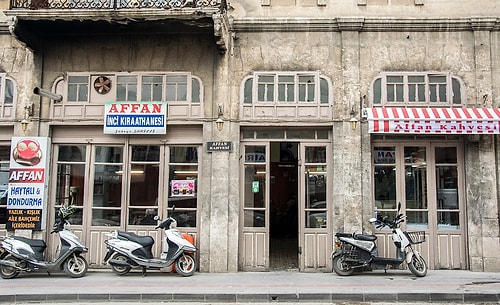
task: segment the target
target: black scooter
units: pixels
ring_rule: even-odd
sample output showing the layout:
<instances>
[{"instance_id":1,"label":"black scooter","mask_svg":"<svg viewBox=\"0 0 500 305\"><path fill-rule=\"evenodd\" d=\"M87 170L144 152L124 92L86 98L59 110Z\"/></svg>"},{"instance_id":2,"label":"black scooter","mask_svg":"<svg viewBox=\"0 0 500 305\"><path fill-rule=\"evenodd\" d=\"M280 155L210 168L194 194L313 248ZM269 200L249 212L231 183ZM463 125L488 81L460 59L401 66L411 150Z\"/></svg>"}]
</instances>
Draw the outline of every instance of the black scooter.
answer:
<instances>
[{"instance_id":1,"label":"black scooter","mask_svg":"<svg viewBox=\"0 0 500 305\"><path fill-rule=\"evenodd\" d=\"M375 242L377 238L375 235L347 233L335 233L336 238L335 249L331 256L333 260L333 269L338 275L345 276L351 275L355 270L372 269L385 269L395 268L405 263L413 274L418 277L422 277L426 275L427 271L427 265L424 259L416 249L412 245L425 242L425 232L421 231L415 232L408 232L400 230L400 225L404 220L405 216L399 213L402 204L398 204L398 210L394 220L390 221L385 217L381 219L371 218L369 222L375 224L377 229L381 229L388 226L392 231L392 237L396 250L396 258L379 257L377 247Z\"/></svg>"},{"instance_id":2,"label":"black scooter","mask_svg":"<svg viewBox=\"0 0 500 305\"><path fill-rule=\"evenodd\" d=\"M46 244L44 240L36 239L32 239L16 236L4 236L0 238L0 276L4 279L11 279L17 277L21 271L30 272L41 270L45 270L50 274L49 270L63 270L68 275L73 278L83 277L86 273L88 269L88 264L86 260L83 256L88 250L80 241L78 237L69 230L69 219L74 210L71 206L64 206L59 209L58 218L54 225L52 233L58 233L60 238L61 246L59 257L53 262L46 261L44 255Z\"/></svg>"}]
</instances>

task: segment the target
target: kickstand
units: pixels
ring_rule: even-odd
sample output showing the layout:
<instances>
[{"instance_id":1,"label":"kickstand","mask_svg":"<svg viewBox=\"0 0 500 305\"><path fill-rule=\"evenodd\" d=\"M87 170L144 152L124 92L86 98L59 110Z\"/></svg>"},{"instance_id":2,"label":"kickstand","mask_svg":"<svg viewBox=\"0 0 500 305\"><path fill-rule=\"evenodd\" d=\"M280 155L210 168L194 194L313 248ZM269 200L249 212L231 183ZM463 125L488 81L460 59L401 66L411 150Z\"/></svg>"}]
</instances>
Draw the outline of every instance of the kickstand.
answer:
<instances>
[{"instance_id":1,"label":"kickstand","mask_svg":"<svg viewBox=\"0 0 500 305\"><path fill-rule=\"evenodd\" d=\"M142 275L143 277L147 274L146 273L147 268L143 266L142 269Z\"/></svg>"},{"instance_id":2,"label":"kickstand","mask_svg":"<svg viewBox=\"0 0 500 305\"><path fill-rule=\"evenodd\" d=\"M50 271L47 271L47 273L50 277L51 275Z\"/></svg>"}]
</instances>

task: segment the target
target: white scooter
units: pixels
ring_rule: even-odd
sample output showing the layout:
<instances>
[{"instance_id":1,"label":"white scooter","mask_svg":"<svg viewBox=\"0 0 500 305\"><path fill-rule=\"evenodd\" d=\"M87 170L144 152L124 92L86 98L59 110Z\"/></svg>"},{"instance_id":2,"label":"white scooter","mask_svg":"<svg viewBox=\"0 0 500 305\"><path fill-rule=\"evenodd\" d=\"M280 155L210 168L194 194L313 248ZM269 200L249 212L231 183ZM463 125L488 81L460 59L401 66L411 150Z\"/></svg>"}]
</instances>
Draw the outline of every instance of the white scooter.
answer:
<instances>
[{"instance_id":1,"label":"white scooter","mask_svg":"<svg viewBox=\"0 0 500 305\"><path fill-rule=\"evenodd\" d=\"M425 234L423 231L413 232L408 232L400 230L400 225L404 220L405 216L399 212L402 204L398 204L398 210L394 220L390 221L385 217L382 219L372 218L368 221L376 225L376 228L381 229L387 226L392 230L392 237L396 250L396 257L379 257L377 247L375 242L377 238L375 235L346 233L336 233L337 240L335 246L336 248L331 255L333 262L333 269L338 275L345 276L351 275L356 270L361 270L365 268L378 269L382 269L395 268L405 263L413 274L418 277L422 277L426 275L427 271L427 265L424 259L416 249L411 245L425 242Z\"/></svg>"},{"instance_id":2,"label":"white scooter","mask_svg":"<svg viewBox=\"0 0 500 305\"><path fill-rule=\"evenodd\" d=\"M197 270L197 264L194 257L194 253L197 249L193 244L183 237L177 228L177 222L173 217L169 217L165 220L161 221L157 215L155 219L161 222L155 229L159 228L164 229L164 241L168 248L167 252L162 253L161 258L154 258L152 252L152 247L154 243L154 239L150 236L140 236L131 232L115 231L106 235L112 238L105 240L108 251L103 261L109 264L114 273L118 275L125 275L134 267L141 267L144 276L147 269L161 269L174 265L177 273L182 276L190 276Z\"/></svg>"},{"instance_id":3,"label":"white scooter","mask_svg":"<svg viewBox=\"0 0 500 305\"><path fill-rule=\"evenodd\" d=\"M68 229L70 225L68 220L74 212L73 208L69 206L64 206L60 208L58 218L54 225L52 233L58 233L61 247L59 257L53 262L46 261L44 255L46 244L44 240L27 238L18 236L4 236L0 238L0 276L5 279L11 279L17 277L21 271L30 272L41 270L45 270L50 274L50 270L58 270L63 269L66 274L73 278L83 277L86 273L88 269L88 264L86 260L83 256L88 250L80 241L78 237Z\"/></svg>"}]
</instances>

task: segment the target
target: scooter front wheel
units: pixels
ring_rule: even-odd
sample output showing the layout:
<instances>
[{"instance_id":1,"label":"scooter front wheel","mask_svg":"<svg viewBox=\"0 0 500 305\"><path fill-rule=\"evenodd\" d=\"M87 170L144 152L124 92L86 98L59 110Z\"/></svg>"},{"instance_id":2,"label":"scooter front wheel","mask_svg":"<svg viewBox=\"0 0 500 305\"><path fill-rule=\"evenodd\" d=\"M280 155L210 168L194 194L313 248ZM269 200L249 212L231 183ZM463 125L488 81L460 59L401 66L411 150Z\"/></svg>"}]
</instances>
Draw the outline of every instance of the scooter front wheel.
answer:
<instances>
[{"instance_id":1,"label":"scooter front wheel","mask_svg":"<svg viewBox=\"0 0 500 305\"><path fill-rule=\"evenodd\" d=\"M0 265L0 276L4 279L10 279L14 278L18 276L20 272L17 268L2 265L1 267ZM17 260L13 255L9 254L2 259L5 261L7 261L14 264L17 264Z\"/></svg>"},{"instance_id":2,"label":"scooter front wheel","mask_svg":"<svg viewBox=\"0 0 500 305\"><path fill-rule=\"evenodd\" d=\"M185 277L190 276L195 272L197 267L196 262L192 254L186 253L184 253L178 257L175 262L175 264L176 272L180 275Z\"/></svg>"},{"instance_id":3,"label":"scooter front wheel","mask_svg":"<svg viewBox=\"0 0 500 305\"><path fill-rule=\"evenodd\" d=\"M80 255L79 255L74 254L69 256L67 260L65 261L63 266L64 272L68 275L73 278L76 278L83 277L86 273L88 269L88 264L85 258Z\"/></svg>"},{"instance_id":4,"label":"scooter front wheel","mask_svg":"<svg viewBox=\"0 0 500 305\"><path fill-rule=\"evenodd\" d=\"M426 274L428 269L425 260L419 255L413 254L410 262L408 265L408 267L412 273L413 274L418 277L424 277Z\"/></svg>"},{"instance_id":5,"label":"scooter front wheel","mask_svg":"<svg viewBox=\"0 0 500 305\"><path fill-rule=\"evenodd\" d=\"M353 271L354 273L354 268L349 264L345 262L344 257L341 255L337 256L333 259L333 269L335 273L341 276L347 276L352 275Z\"/></svg>"}]
</instances>

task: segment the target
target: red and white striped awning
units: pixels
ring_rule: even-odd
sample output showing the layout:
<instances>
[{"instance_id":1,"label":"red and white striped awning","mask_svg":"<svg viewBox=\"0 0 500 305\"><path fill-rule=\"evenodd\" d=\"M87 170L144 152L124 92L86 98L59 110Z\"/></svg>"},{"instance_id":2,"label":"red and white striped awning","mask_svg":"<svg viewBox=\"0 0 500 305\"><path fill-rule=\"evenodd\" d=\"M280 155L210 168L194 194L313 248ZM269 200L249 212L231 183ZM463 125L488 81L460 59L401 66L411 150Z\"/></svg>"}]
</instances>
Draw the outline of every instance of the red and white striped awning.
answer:
<instances>
[{"instance_id":1,"label":"red and white striped awning","mask_svg":"<svg viewBox=\"0 0 500 305\"><path fill-rule=\"evenodd\" d=\"M363 109L363 116L368 119L370 133L395 133L450 134L500 134L500 108L425 108L377 107Z\"/></svg>"}]
</instances>

